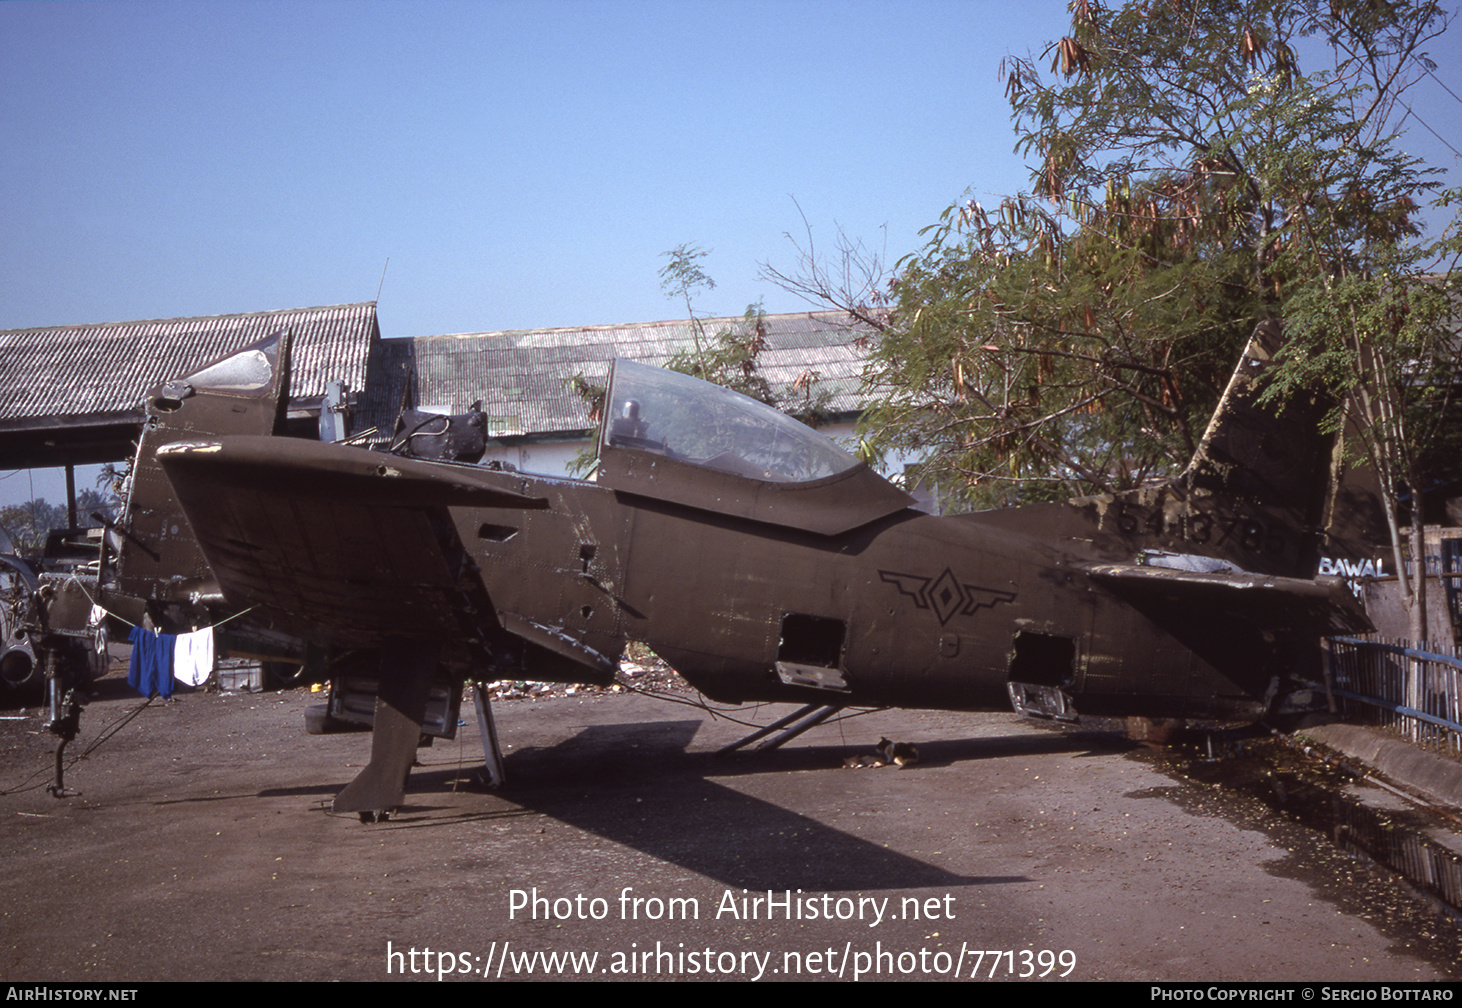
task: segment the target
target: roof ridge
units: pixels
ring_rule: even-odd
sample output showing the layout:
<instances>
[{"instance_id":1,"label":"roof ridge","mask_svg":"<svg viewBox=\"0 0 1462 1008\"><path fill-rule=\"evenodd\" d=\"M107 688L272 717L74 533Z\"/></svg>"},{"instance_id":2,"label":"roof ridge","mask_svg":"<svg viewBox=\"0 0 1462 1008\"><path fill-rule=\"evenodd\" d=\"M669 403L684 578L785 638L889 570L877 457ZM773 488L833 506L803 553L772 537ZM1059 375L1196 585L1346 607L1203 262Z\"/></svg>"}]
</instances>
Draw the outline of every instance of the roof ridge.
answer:
<instances>
[{"instance_id":1,"label":"roof ridge","mask_svg":"<svg viewBox=\"0 0 1462 1008\"><path fill-rule=\"evenodd\" d=\"M608 332L620 330L688 325L690 320L686 318L606 324L519 328L500 330L472 331L411 336L383 337L383 340L406 340L476 338L571 332ZM797 318L829 318L841 316L857 321L849 312L839 309L826 309L780 313L765 313L764 318L768 320L779 320ZM736 322L745 322L745 315L709 316L697 319L701 324Z\"/></svg>"},{"instance_id":2,"label":"roof ridge","mask_svg":"<svg viewBox=\"0 0 1462 1008\"><path fill-rule=\"evenodd\" d=\"M272 309L260 311L194 316L182 316L167 318L120 320L79 324L38 326L1 330L0 333L13 334L67 330L81 330L166 324L211 321L223 319L248 319L276 315L286 315L319 312L337 309L376 307L376 301L367 301L293 308Z\"/></svg>"}]
</instances>

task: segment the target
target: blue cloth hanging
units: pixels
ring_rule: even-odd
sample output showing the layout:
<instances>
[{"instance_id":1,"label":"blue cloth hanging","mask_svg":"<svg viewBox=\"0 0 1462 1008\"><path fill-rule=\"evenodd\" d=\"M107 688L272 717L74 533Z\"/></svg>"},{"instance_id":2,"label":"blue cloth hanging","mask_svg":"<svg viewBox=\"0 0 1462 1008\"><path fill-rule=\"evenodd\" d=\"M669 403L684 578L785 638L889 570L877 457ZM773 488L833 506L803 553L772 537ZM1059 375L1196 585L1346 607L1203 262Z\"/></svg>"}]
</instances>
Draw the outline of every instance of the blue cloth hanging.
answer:
<instances>
[{"instance_id":1,"label":"blue cloth hanging","mask_svg":"<svg viewBox=\"0 0 1462 1008\"><path fill-rule=\"evenodd\" d=\"M176 635L158 634L140 627L133 627L129 634L132 650L127 680L129 685L145 697L150 697L155 693L164 699L170 698L173 688L173 660Z\"/></svg>"}]
</instances>

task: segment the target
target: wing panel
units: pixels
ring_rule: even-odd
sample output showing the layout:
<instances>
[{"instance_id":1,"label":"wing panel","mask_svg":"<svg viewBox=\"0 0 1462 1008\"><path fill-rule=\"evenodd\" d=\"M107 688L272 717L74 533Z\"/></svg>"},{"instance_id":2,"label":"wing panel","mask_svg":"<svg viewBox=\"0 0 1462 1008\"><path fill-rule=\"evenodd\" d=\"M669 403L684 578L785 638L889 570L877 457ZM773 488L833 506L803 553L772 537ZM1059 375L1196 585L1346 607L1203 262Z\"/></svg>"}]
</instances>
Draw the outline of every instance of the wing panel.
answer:
<instances>
[{"instance_id":1,"label":"wing panel","mask_svg":"<svg viewBox=\"0 0 1462 1008\"><path fill-rule=\"evenodd\" d=\"M1085 568L1092 576L1137 599L1183 606L1188 619L1198 620L1218 611L1241 615L1272 630L1322 634L1368 632L1373 628L1362 607L1340 578L1321 577L1313 581L1240 571L1205 572L1132 564L1097 564Z\"/></svg>"},{"instance_id":2,"label":"wing panel","mask_svg":"<svg viewBox=\"0 0 1462 1008\"><path fill-rule=\"evenodd\" d=\"M472 487L449 471L440 483L428 472L403 471L391 457L306 442L304 451L282 439L222 439L216 443L180 446L162 456L177 495L226 598L236 607L261 607L276 621L313 640L331 636L373 641L384 635L438 635L457 631L458 579L462 552L443 499L475 492L501 503L511 500L534 506L532 501L493 487ZM318 475L322 461L337 474L333 482ZM409 503L413 487L421 503Z\"/></svg>"},{"instance_id":3,"label":"wing panel","mask_svg":"<svg viewBox=\"0 0 1462 1008\"><path fill-rule=\"evenodd\" d=\"M289 498L275 493L234 490L220 507L195 507L186 492L182 500L227 599L241 606L261 606L294 621L373 638L388 631L413 635L444 633L456 627L453 609L455 582L444 554L451 546L442 542L429 515L421 511Z\"/></svg>"}]
</instances>

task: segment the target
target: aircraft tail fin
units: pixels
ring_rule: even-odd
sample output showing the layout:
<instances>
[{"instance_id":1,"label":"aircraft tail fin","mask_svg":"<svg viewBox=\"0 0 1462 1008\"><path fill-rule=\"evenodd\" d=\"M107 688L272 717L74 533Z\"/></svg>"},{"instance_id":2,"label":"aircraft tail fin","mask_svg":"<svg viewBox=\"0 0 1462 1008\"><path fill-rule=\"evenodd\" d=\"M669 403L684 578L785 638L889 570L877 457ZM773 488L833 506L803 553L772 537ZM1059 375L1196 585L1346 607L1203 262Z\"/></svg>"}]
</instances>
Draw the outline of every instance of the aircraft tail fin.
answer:
<instances>
[{"instance_id":1,"label":"aircraft tail fin","mask_svg":"<svg viewBox=\"0 0 1462 1008\"><path fill-rule=\"evenodd\" d=\"M1322 422L1331 405L1321 395L1293 396L1279 409L1258 406L1260 379L1284 341L1280 323L1268 319L1257 326L1223 394L1194 455L1178 483L1191 491L1236 497L1258 506L1291 509L1317 520L1325 498L1335 438L1321 432Z\"/></svg>"},{"instance_id":2,"label":"aircraft tail fin","mask_svg":"<svg viewBox=\"0 0 1462 1008\"><path fill-rule=\"evenodd\" d=\"M1186 490L1223 496L1288 516L1303 540L1292 574L1301 577L1335 574L1347 577L1382 574L1390 544L1384 501L1374 469L1345 448L1356 445L1361 433L1353 403L1348 403L1339 431L1326 433L1325 421L1335 402L1320 392L1292 397L1279 408L1257 405L1261 376L1284 341L1280 323L1269 319L1257 327L1189 465L1178 481Z\"/></svg>"},{"instance_id":3,"label":"aircraft tail fin","mask_svg":"<svg viewBox=\"0 0 1462 1008\"><path fill-rule=\"evenodd\" d=\"M1084 501L1102 511L1101 526L1119 538L1108 542L1109 555L1133 557L1138 564L1200 568L1219 562L1244 571L1303 579L1361 569L1367 559L1374 568L1388 538L1376 483L1366 467L1354 465L1345 457L1338 434L1327 430L1325 421L1334 404L1322 391L1291 395L1282 405L1260 404L1264 374L1284 342L1281 324L1270 319L1257 326L1187 468L1170 483ZM1348 558L1344 571L1326 558Z\"/></svg>"}]
</instances>

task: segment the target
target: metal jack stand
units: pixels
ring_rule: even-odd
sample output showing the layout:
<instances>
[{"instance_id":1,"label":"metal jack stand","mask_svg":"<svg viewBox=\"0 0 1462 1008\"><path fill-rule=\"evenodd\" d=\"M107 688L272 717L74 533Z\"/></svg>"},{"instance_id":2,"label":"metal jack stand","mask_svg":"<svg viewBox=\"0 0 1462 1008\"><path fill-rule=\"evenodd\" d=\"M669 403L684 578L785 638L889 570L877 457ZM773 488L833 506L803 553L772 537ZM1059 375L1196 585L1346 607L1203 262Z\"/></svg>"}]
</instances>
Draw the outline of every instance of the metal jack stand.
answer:
<instances>
[{"instance_id":1,"label":"metal jack stand","mask_svg":"<svg viewBox=\"0 0 1462 1008\"><path fill-rule=\"evenodd\" d=\"M75 689L68 690L62 698L59 678L54 675L54 657L48 654L48 695L50 719L46 729L60 738L55 755L55 781L47 787L48 793L57 798L70 797L80 793L64 787L64 751L67 745L78 733L82 703Z\"/></svg>"}]
</instances>

